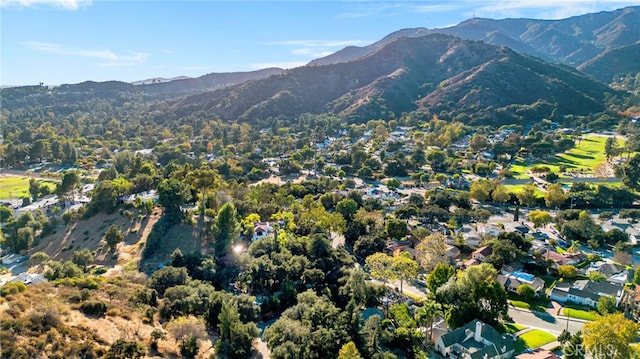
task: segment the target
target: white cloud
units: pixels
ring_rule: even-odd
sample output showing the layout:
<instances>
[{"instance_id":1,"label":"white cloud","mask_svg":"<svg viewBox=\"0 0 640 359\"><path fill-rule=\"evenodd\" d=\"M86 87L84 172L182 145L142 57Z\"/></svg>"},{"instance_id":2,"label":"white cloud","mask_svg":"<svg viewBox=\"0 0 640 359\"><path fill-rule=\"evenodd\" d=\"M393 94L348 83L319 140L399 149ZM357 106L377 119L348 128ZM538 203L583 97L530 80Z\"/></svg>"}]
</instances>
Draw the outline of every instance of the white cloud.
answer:
<instances>
[{"instance_id":1,"label":"white cloud","mask_svg":"<svg viewBox=\"0 0 640 359\"><path fill-rule=\"evenodd\" d=\"M92 4L92 0L0 0L0 7L16 7L21 8L25 7L32 8L49 7L60 8L68 10L77 10L81 8L86 7Z\"/></svg>"},{"instance_id":2,"label":"white cloud","mask_svg":"<svg viewBox=\"0 0 640 359\"><path fill-rule=\"evenodd\" d=\"M250 64L250 68L257 70L258 69L272 68L275 67L280 68L289 69L306 65L306 62L271 62L267 63L256 63Z\"/></svg>"},{"instance_id":3,"label":"white cloud","mask_svg":"<svg viewBox=\"0 0 640 359\"><path fill-rule=\"evenodd\" d=\"M597 2L590 0L521 0L517 1L501 0L492 0L478 3L468 2L469 6L474 7L478 16L494 18L513 17L522 17L552 19L559 19L602 10L603 6L612 10L623 7L633 5L638 5L638 0L601 0Z\"/></svg>"},{"instance_id":4,"label":"white cloud","mask_svg":"<svg viewBox=\"0 0 640 359\"><path fill-rule=\"evenodd\" d=\"M113 67L137 65L142 63L149 57L149 53L135 52L125 55L117 54L109 50L84 49L71 47L59 44L37 42L37 41L24 42L24 45L34 50L44 52L61 55L67 55L93 58L105 61L98 64L102 67Z\"/></svg>"},{"instance_id":5,"label":"white cloud","mask_svg":"<svg viewBox=\"0 0 640 359\"><path fill-rule=\"evenodd\" d=\"M362 40L286 40L282 41L274 41L266 43L266 45L273 46L282 46L295 47L289 52L293 55L298 56L303 56L309 59L324 57L329 55L342 48L349 46L362 46L370 43L370 41Z\"/></svg>"}]
</instances>

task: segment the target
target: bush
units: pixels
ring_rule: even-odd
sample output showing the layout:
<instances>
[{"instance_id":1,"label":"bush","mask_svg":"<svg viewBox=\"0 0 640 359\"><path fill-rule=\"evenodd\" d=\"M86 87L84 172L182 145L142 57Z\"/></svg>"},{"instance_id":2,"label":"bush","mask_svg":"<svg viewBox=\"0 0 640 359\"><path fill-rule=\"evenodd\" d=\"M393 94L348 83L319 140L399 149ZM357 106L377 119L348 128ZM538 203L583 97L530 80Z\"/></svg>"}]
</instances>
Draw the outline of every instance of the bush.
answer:
<instances>
[{"instance_id":1,"label":"bush","mask_svg":"<svg viewBox=\"0 0 640 359\"><path fill-rule=\"evenodd\" d=\"M0 296L4 297L8 295L11 295L19 293L25 291L27 287L24 283L20 282L12 282L14 283L9 283L1 287L0 288Z\"/></svg>"},{"instance_id":2,"label":"bush","mask_svg":"<svg viewBox=\"0 0 640 359\"><path fill-rule=\"evenodd\" d=\"M107 311L107 307L105 303L101 301L89 301L91 302L86 302L81 305L80 310L80 311L86 315L95 316L104 316Z\"/></svg>"}]
</instances>

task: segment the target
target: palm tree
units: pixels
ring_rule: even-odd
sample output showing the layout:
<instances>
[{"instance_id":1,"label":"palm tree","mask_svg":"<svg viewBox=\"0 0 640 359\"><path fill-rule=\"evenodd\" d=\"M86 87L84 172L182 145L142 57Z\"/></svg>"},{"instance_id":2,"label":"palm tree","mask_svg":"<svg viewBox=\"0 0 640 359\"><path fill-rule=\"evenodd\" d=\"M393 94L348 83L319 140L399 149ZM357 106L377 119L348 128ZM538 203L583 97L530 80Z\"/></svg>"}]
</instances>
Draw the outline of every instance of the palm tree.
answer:
<instances>
[{"instance_id":1,"label":"palm tree","mask_svg":"<svg viewBox=\"0 0 640 359\"><path fill-rule=\"evenodd\" d=\"M580 242L576 240L572 240L571 243L570 247L567 248L567 252L572 253L581 253Z\"/></svg>"},{"instance_id":2,"label":"palm tree","mask_svg":"<svg viewBox=\"0 0 640 359\"><path fill-rule=\"evenodd\" d=\"M432 340L433 326L438 316L442 314L442 309L441 304L431 299L427 299L426 301L422 303L422 306L416 309L414 317L417 322L420 326L429 326L429 334L427 338L430 346L432 344Z\"/></svg>"}]
</instances>

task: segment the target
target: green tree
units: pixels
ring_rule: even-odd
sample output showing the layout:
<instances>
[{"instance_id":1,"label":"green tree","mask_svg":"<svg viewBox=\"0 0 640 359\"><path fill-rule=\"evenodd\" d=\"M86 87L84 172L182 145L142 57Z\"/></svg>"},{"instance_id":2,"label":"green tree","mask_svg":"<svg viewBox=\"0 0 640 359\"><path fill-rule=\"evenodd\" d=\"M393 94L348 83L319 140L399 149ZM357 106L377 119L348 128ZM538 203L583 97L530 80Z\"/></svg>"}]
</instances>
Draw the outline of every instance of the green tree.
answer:
<instances>
[{"instance_id":1,"label":"green tree","mask_svg":"<svg viewBox=\"0 0 640 359\"><path fill-rule=\"evenodd\" d=\"M252 343L254 339L258 337L259 331L255 324L252 322L243 324L240 319L236 302L230 301L222 305L222 310L219 316L219 324L218 326L220 334L219 340L217 344L217 352L229 358L236 358L240 359L249 357L252 349Z\"/></svg>"},{"instance_id":2,"label":"green tree","mask_svg":"<svg viewBox=\"0 0 640 359\"><path fill-rule=\"evenodd\" d=\"M480 202L484 202L490 198L491 190L492 192L493 187L492 183L486 179L482 178L477 180L472 183L469 192L471 197L474 198Z\"/></svg>"},{"instance_id":3,"label":"green tree","mask_svg":"<svg viewBox=\"0 0 640 359\"><path fill-rule=\"evenodd\" d=\"M521 205L525 205L528 207L527 208L533 204L535 202L536 198L536 187L533 183L529 183L524 186L523 187L520 192L519 191L516 195Z\"/></svg>"},{"instance_id":4,"label":"green tree","mask_svg":"<svg viewBox=\"0 0 640 359\"><path fill-rule=\"evenodd\" d=\"M235 206L230 202L223 205L218 212L213 227L213 232L215 239L215 252L217 257L221 257L230 252L231 244L237 239L240 232L240 228L237 216L237 212Z\"/></svg>"},{"instance_id":5,"label":"green tree","mask_svg":"<svg viewBox=\"0 0 640 359\"><path fill-rule=\"evenodd\" d=\"M48 261L50 257L47 253L41 251L39 252L35 252L35 253L31 255L30 259L34 264L39 266L42 265Z\"/></svg>"},{"instance_id":6,"label":"green tree","mask_svg":"<svg viewBox=\"0 0 640 359\"><path fill-rule=\"evenodd\" d=\"M615 136L611 137L608 137L606 141L605 142L604 151L608 162L610 162L611 158L616 156L620 154L621 150L621 149L618 144L618 142Z\"/></svg>"},{"instance_id":7,"label":"green tree","mask_svg":"<svg viewBox=\"0 0 640 359\"><path fill-rule=\"evenodd\" d=\"M381 280L385 283L396 278L394 276L395 273L392 267L392 263L393 257L390 256L384 253L376 253L371 255L365 259L366 268L368 269L372 277Z\"/></svg>"},{"instance_id":8,"label":"green tree","mask_svg":"<svg viewBox=\"0 0 640 359\"><path fill-rule=\"evenodd\" d=\"M153 273L147 282L148 287L155 290L160 296L163 296L166 290L171 287L185 284L189 278L186 267L175 268L177 267L168 266L156 271Z\"/></svg>"},{"instance_id":9,"label":"green tree","mask_svg":"<svg viewBox=\"0 0 640 359\"><path fill-rule=\"evenodd\" d=\"M427 287L430 293L435 294L438 289L443 285L448 282L450 278L454 276L456 270L450 264L444 263L438 263L435 267L427 277Z\"/></svg>"},{"instance_id":10,"label":"green tree","mask_svg":"<svg viewBox=\"0 0 640 359\"><path fill-rule=\"evenodd\" d=\"M110 225L110 226L106 232L104 238L111 251L115 251L117 244L123 241L124 240L124 236L123 234L118 227L114 225Z\"/></svg>"},{"instance_id":11,"label":"green tree","mask_svg":"<svg viewBox=\"0 0 640 359\"><path fill-rule=\"evenodd\" d=\"M491 194L492 200L499 203L502 205L507 202L510 198L510 196L505 186L501 184L497 184L499 185L496 185Z\"/></svg>"},{"instance_id":12,"label":"green tree","mask_svg":"<svg viewBox=\"0 0 640 359\"><path fill-rule=\"evenodd\" d=\"M356 201L350 198L347 198L340 201L336 204L336 211L341 214L344 219L348 222L352 221L354 216L358 210L358 205Z\"/></svg>"},{"instance_id":13,"label":"green tree","mask_svg":"<svg viewBox=\"0 0 640 359\"><path fill-rule=\"evenodd\" d=\"M401 182L398 180L394 178L390 178L392 179L387 180L386 185L388 189L392 191L396 191L401 185Z\"/></svg>"},{"instance_id":14,"label":"green tree","mask_svg":"<svg viewBox=\"0 0 640 359\"><path fill-rule=\"evenodd\" d=\"M595 353L594 358L601 359L625 359L635 357L636 354L634 349L630 344L634 343L638 337L639 324L625 318L622 313L604 315L592 322L585 323L583 330L583 343L590 352Z\"/></svg>"},{"instance_id":15,"label":"green tree","mask_svg":"<svg viewBox=\"0 0 640 359\"><path fill-rule=\"evenodd\" d=\"M343 345L338 354L338 359L361 359L362 357L359 352L354 342L353 341L349 341L349 342Z\"/></svg>"},{"instance_id":16,"label":"green tree","mask_svg":"<svg viewBox=\"0 0 640 359\"><path fill-rule=\"evenodd\" d=\"M579 274L577 268L571 265L563 265L558 268L558 275L563 278L568 279L572 279L576 278Z\"/></svg>"},{"instance_id":17,"label":"green tree","mask_svg":"<svg viewBox=\"0 0 640 359\"><path fill-rule=\"evenodd\" d=\"M387 235L394 239L400 239L406 236L408 231L406 221L399 219L394 218L390 218L386 220L386 225L385 227Z\"/></svg>"},{"instance_id":18,"label":"green tree","mask_svg":"<svg viewBox=\"0 0 640 359\"><path fill-rule=\"evenodd\" d=\"M568 195L564 191L560 183L555 183L548 186L545 195L545 203L547 207L552 208L556 208L561 206L567 201Z\"/></svg>"},{"instance_id":19,"label":"green tree","mask_svg":"<svg viewBox=\"0 0 640 359\"><path fill-rule=\"evenodd\" d=\"M628 187L636 191L640 191L640 154L636 154L626 161L621 167L622 179L624 184Z\"/></svg>"},{"instance_id":20,"label":"green tree","mask_svg":"<svg viewBox=\"0 0 640 359\"><path fill-rule=\"evenodd\" d=\"M414 316L416 321L419 325L429 327L429 335L425 338L430 346L433 340L433 326L438 316L442 314L442 308L441 304L431 299L427 299L427 300L423 302L421 306L416 309Z\"/></svg>"},{"instance_id":21,"label":"green tree","mask_svg":"<svg viewBox=\"0 0 640 359\"><path fill-rule=\"evenodd\" d=\"M436 232L424 238L415 248L416 257L423 269L429 272L437 265L441 263L448 263L447 252L448 247L447 242L447 238L443 234Z\"/></svg>"},{"instance_id":22,"label":"green tree","mask_svg":"<svg viewBox=\"0 0 640 359\"><path fill-rule=\"evenodd\" d=\"M551 223L551 216L548 212L544 211L537 210L533 210L528 214L527 219L533 223L535 228L538 228L543 227L550 223Z\"/></svg>"},{"instance_id":23,"label":"green tree","mask_svg":"<svg viewBox=\"0 0 640 359\"><path fill-rule=\"evenodd\" d=\"M400 292L403 293L403 282L414 279L419 271L419 267L416 261L410 258L406 252L392 258L391 269L394 272L393 277L394 277L400 280Z\"/></svg>"},{"instance_id":24,"label":"green tree","mask_svg":"<svg viewBox=\"0 0 640 359\"><path fill-rule=\"evenodd\" d=\"M596 306L597 310L601 315L605 315L614 313L616 311L617 307L615 298L606 295L602 295L599 299Z\"/></svg>"},{"instance_id":25,"label":"green tree","mask_svg":"<svg viewBox=\"0 0 640 359\"><path fill-rule=\"evenodd\" d=\"M177 179L172 178L170 179L166 179L160 182L158 186L158 201L165 209L167 215L172 218L182 218L182 213L180 207L190 199L189 187L184 182Z\"/></svg>"},{"instance_id":26,"label":"green tree","mask_svg":"<svg viewBox=\"0 0 640 359\"><path fill-rule=\"evenodd\" d=\"M94 258L92 252L87 248L83 248L82 250L78 251L74 251L72 257L72 262L79 266L85 270L86 270L87 266L91 265L94 261Z\"/></svg>"},{"instance_id":27,"label":"green tree","mask_svg":"<svg viewBox=\"0 0 640 359\"><path fill-rule=\"evenodd\" d=\"M530 285L526 283L520 285L517 289L517 294L524 299L524 301L528 302L534 299L535 295L535 289Z\"/></svg>"}]
</instances>

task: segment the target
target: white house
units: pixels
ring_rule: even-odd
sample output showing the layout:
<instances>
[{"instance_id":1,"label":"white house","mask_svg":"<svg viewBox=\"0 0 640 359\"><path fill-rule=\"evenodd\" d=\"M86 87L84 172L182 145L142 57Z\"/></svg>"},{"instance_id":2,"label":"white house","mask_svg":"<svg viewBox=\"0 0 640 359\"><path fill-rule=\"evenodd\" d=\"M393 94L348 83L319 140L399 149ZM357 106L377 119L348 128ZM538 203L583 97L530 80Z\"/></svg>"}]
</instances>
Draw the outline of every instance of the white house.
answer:
<instances>
[{"instance_id":1,"label":"white house","mask_svg":"<svg viewBox=\"0 0 640 359\"><path fill-rule=\"evenodd\" d=\"M501 359L512 358L514 353L514 344L515 340L513 336L509 334L500 334L492 327L476 319L473 321L463 326L441 336L436 341L434 349L446 358L465 359Z\"/></svg>"},{"instance_id":2,"label":"white house","mask_svg":"<svg viewBox=\"0 0 640 359\"><path fill-rule=\"evenodd\" d=\"M254 227L254 232L252 237L252 241L255 241L264 238L273 234L273 226L268 222L257 222Z\"/></svg>"},{"instance_id":3,"label":"white house","mask_svg":"<svg viewBox=\"0 0 640 359\"><path fill-rule=\"evenodd\" d=\"M619 305L624 295L624 288L620 285L608 282L599 282L587 280L577 280L573 283L561 282L557 282L549 294L549 299L564 303L569 302L595 307L602 296L607 296L612 297L616 300L616 305Z\"/></svg>"}]
</instances>

